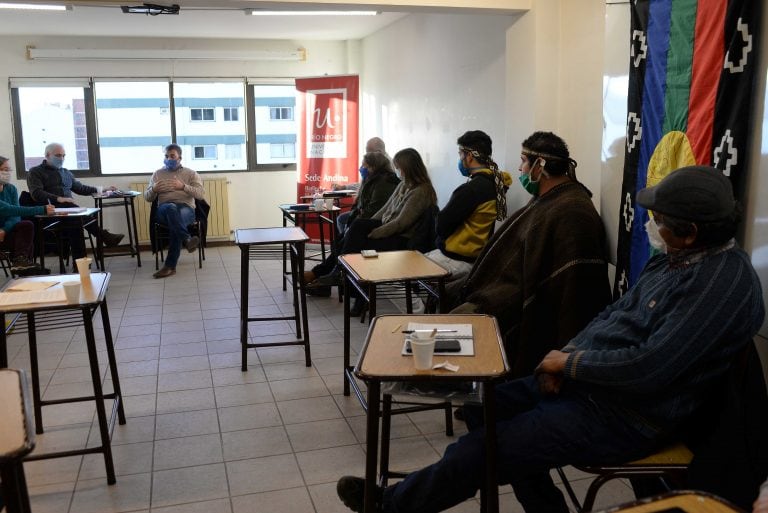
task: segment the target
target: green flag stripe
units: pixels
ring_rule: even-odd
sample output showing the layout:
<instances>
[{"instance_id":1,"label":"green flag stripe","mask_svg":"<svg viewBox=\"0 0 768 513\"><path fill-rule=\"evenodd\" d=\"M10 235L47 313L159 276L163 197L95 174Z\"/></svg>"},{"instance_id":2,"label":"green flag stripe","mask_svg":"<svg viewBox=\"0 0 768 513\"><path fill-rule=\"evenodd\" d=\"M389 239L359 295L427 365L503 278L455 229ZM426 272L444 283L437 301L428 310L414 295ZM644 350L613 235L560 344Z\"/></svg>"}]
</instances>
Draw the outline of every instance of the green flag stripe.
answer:
<instances>
[{"instance_id":1,"label":"green flag stripe","mask_svg":"<svg viewBox=\"0 0 768 513\"><path fill-rule=\"evenodd\" d=\"M665 118L663 124L663 133L675 130L685 132L687 128L689 99L692 70L694 37L697 6L697 0L672 0L670 23L670 38L667 65L667 75L665 97Z\"/></svg>"}]
</instances>

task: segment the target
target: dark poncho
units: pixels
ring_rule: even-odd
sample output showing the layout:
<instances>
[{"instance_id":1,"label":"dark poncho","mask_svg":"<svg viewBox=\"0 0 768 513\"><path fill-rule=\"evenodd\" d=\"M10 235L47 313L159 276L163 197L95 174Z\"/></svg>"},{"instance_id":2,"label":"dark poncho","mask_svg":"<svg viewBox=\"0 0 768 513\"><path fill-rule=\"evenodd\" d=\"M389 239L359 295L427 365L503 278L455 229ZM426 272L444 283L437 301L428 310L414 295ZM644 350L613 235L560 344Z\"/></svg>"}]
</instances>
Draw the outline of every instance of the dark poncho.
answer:
<instances>
[{"instance_id":1,"label":"dark poncho","mask_svg":"<svg viewBox=\"0 0 768 513\"><path fill-rule=\"evenodd\" d=\"M589 191L579 183L567 182L530 201L526 206L515 213L500 227L485 247L461 289L461 300L477 305L477 311L496 316L505 339L505 346L513 377L529 375L548 351L561 348L604 308L611 298L608 280L605 233L602 222L591 201Z\"/></svg>"}]
</instances>

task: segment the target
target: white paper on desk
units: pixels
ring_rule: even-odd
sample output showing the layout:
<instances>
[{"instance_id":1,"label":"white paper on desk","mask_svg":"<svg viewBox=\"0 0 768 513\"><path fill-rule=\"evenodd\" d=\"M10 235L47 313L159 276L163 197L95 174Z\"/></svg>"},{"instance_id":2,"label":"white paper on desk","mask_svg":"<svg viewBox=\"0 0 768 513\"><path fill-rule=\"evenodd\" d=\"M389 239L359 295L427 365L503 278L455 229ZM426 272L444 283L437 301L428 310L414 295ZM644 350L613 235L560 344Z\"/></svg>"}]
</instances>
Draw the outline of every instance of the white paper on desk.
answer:
<instances>
[{"instance_id":1,"label":"white paper on desk","mask_svg":"<svg viewBox=\"0 0 768 513\"><path fill-rule=\"evenodd\" d=\"M40 290L44 290L49 288L60 283L57 281L21 281L6 289L6 292L36 291Z\"/></svg>"},{"instance_id":2,"label":"white paper on desk","mask_svg":"<svg viewBox=\"0 0 768 513\"><path fill-rule=\"evenodd\" d=\"M409 331L414 330L454 330L450 332L438 332L435 339L458 339L462 349L458 352L443 353L437 352L435 354L447 356L474 356L474 347L472 325L468 324L422 323L409 322L406 329ZM405 342L410 338L406 335L403 345L401 355L411 355L406 350L406 346Z\"/></svg>"},{"instance_id":3,"label":"white paper on desk","mask_svg":"<svg viewBox=\"0 0 768 513\"><path fill-rule=\"evenodd\" d=\"M0 293L0 307L5 306L23 305L32 304L58 302L66 302L66 297L63 288L57 287L43 290L14 292L4 292Z\"/></svg>"},{"instance_id":4,"label":"white paper on desk","mask_svg":"<svg viewBox=\"0 0 768 513\"><path fill-rule=\"evenodd\" d=\"M54 214L58 214L79 213L86 212L87 208L77 207L56 207L54 210Z\"/></svg>"}]
</instances>

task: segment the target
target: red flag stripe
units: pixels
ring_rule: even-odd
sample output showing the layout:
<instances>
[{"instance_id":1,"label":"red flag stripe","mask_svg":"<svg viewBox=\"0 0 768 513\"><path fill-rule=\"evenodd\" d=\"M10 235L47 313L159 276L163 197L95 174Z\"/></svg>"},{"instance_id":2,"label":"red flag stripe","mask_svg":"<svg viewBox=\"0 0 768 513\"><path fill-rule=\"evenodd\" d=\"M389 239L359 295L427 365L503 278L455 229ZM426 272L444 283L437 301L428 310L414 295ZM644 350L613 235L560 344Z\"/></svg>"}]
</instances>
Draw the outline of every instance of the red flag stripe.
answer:
<instances>
[{"instance_id":1,"label":"red flag stripe","mask_svg":"<svg viewBox=\"0 0 768 513\"><path fill-rule=\"evenodd\" d=\"M697 164L712 165L712 133L716 98L720 74L723 66L725 50L724 35L724 24L726 15L727 3L722 0L699 0L695 27L693 60L687 132Z\"/></svg>"}]
</instances>

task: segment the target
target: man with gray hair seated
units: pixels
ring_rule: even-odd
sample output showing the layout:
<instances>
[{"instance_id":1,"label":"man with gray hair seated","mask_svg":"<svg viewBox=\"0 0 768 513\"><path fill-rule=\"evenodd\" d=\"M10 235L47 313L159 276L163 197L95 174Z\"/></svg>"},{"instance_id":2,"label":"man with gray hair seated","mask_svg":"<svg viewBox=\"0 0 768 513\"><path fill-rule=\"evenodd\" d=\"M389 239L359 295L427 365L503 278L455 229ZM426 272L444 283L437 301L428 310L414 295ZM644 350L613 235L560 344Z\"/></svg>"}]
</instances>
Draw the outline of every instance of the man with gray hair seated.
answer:
<instances>
[{"instance_id":1,"label":"man with gray hair seated","mask_svg":"<svg viewBox=\"0 0 768 513\"><path fill-rule=\"evenodd\" d=\"M27 180L29 192L36 204L41 205L51 204L57 207L78 207L72 196L73 193L80 195L89 196L98 192L97 188L82 183L74 177L71 171L63 167L66 153L62 143L49 143L45 149L45 158L40 165L30 168ZM124 234L113 234L106 230L99 228L96 223L91 223L84 228L92 235L101 238L104 246L109 247L117 246L123 238ZM79 258L85 255L85 247L81 236L73 232L71 239L72 258ZM116 190L115 186L109 186L105 190Z\"/></svg>"}]
</instances>

